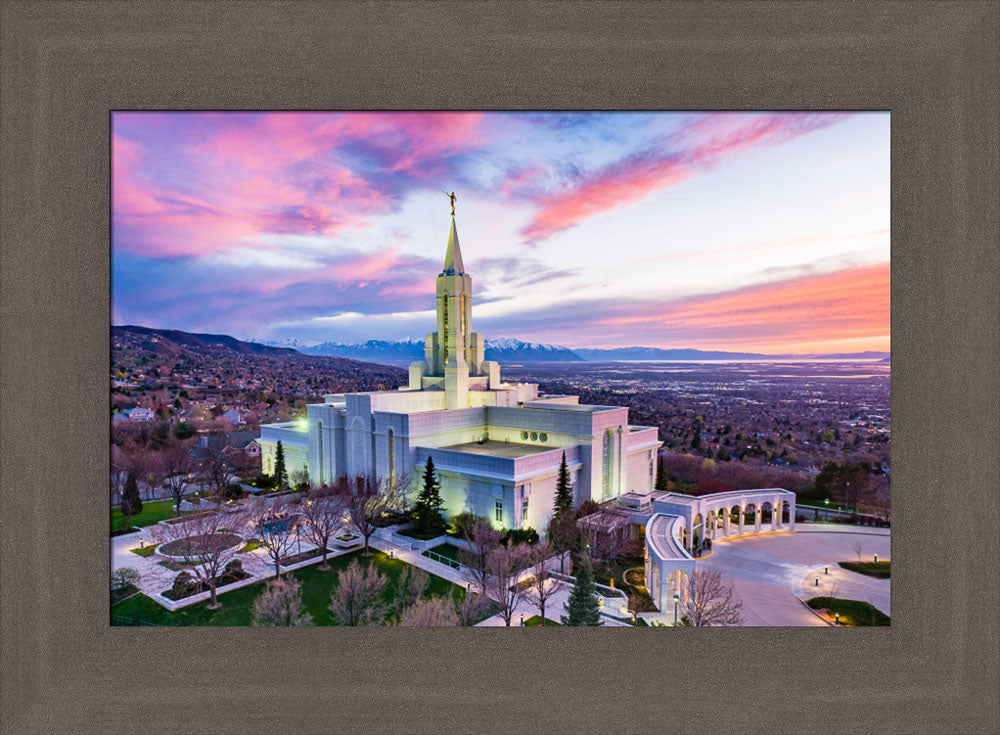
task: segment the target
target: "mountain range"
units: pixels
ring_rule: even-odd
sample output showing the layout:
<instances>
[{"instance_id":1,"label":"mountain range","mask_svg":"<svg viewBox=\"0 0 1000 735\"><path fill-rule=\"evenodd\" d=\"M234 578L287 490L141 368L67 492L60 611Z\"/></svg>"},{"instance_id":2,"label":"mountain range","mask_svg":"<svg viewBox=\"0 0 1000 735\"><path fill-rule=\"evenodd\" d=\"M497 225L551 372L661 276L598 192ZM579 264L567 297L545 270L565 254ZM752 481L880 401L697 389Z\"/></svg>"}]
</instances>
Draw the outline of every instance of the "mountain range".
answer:
<instances>
[{"instance_id":1,"label":"mountain range","mask_svg":"<svg viewBox=\"0 0 1000 735\"><path fill-rule=\"evenodd\" d=\"M422 340L412 339L395 341L371 340L361 343L348 344L335 342L306 342L294 339L278 341L239 340L227 335L190 333L177 330L130 326L112 326L113 334L131 334L148 338L160 337L174 344L203 351L220 351L271 356L290 355L329 356L392 365L405 365L424 358L424 344ZM874 351L854 353L801 354L784 354L772 355L748 352L708 351L693 349L667 349L638 346L607 349L575 348L505 338L485 341L485 358L505 363L570 362L746 360L829 359L867 359L889 362L889 353Z\"/></svg>"}]
</instances>

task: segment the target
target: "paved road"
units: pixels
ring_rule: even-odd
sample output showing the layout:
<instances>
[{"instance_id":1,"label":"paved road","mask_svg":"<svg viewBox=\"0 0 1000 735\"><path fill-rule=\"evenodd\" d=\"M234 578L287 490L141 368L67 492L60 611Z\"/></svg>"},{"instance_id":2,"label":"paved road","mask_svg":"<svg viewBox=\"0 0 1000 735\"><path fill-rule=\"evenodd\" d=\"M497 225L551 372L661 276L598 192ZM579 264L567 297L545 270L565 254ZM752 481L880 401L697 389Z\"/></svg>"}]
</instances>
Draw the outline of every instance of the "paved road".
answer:
<instances>
[{"instance_id":1,"label":"paved road","mask_svg":"<svg viewBox=\"0 0 1000 735\"><path fill-rule=\"evenodd\" d=\"M719 572L733 584L735 593L743 602L744 626L797 626L826 624L802 604L795 595L801 595L804 599L836 592L837 597L865 600L890 615L890 581L877 579L841 569L836 562L857 560L854 543L862 543L862 560L872 560L874 553L882 560L889 560L890 542L888 529L859 528L833 524L800 524L795 533L750 537L715 543L713 555L698 564ZM820 577L821 587L813 587L817 573ZM823 565L829 565L830 575L823 574Z\"/></svg>"}]
</instances>

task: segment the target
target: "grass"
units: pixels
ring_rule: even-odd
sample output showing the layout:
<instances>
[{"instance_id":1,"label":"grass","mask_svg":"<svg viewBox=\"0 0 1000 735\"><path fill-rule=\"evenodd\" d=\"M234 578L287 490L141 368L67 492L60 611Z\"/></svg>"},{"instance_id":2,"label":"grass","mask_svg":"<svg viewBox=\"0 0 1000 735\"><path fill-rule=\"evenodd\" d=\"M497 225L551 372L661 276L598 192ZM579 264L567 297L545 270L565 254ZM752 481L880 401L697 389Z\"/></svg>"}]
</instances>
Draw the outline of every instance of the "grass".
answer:
<instances>
[{"instance_id":1,"label":"grass","mask_svg":"<svg viewBox=\"0 0 1000 735\"><path fill-rule=\"evenodd\" d=\"M134 529L155 525L161 521L175 517L173 500L161 500L159 501L143 501L142 510L139 514L132 516L131 523ZM112 535L118 535L121 522L123 517L120 508L112 508L111 513L111 523Z\"/></svg>"},{"instance_id":2,"label":"grass","mask_svg":"<svg viewBox=\"0 0 1000 735\"><path fill-rule=\"evenodd\" d=\"M218 596L223 607L216 610L207 610L207 602L201 602L171 613L145 595L138 595L113 606L111 612L113 616L141 621L146 624L179 625L250 626L254 600L262 592L264 583L260 582ZM337 572L343 570L356 558L362 565L374 565L389 578L386 599L394 599L399 575L408 565L402 560L389 558L387 554L375 551L367 559L358 551L328 560L332 570L320 571L317 564L284 574L300 580L304 607L311 614L315 625L336 625L329 608L330 595L336 584ZM426 596L457 596L464 599L465 590L440 577L431 574Z\"/></svg>"},{"instance_id":3,"label":"grass","mask_svg":"<svg viewBox=\"0 0 1000 735\"><path fill-rule=\"evenodd\" d=\"M460 548L450 543L445 543L422 552L422 555L432 558L428 552L433 552L436 554L460 563L459 554Z\"/></svg>"},{"instance_id":4,"label":"grass","mask_svg":"<svg viewBox=\"0 0 1000 735\"><path fill-rule=\"evenodd\" d=\"M524 627L543 627L542 618L537 614L526 619L524 622ZM561 623L560 623L547 618L544 621L544 627L557 626L561 627Z\"/></svg>"},{"instance_id":5,"label":"grass","mask_svg":"<svg viewBox=\"0 0 1000 735\"><path fill-rule=\"evenodd\" d=\"M838 562L839 566L846 569L873 577L882 579L886 579L890 578L890 561L881 561L879 562Z\"/></svg>"},{"instance_id":6,"label":"grass","mask_svg":"<svg viewBox=\"0 0 1000 735\"><path fill-rule=\"evenodd\" d=\"M133 553L146 558L153 556L158 545L159 544L151 544L141 547L137 547L129 550Z\"/></svg>"},{"instance_id":7,"label":"grass","mask_svg":"<svg viewBox=\"0 0 1000 735\"><path fill-rule=\"evenodd\" d=\"M810 608L818 610L826 610L832 618L838 611L840 624L854 626L890 626L890 617L868 603L863 601L826 597L816 597L806 601Z\"/></svg>"},{"instance_id":8,"label":"grass","mask_svg":"<svg viewBox=\"0 0 1000 735\"><path fill-rule=\"evenodd\" d=\"M113 605L140 592L139 588L131 584L129 584L124 587L111 590L111 604Z\"/></svg>"},{"instance_id":9,"label":"grass","mask_svg":"<svg viewBox=\"0 0 1000 735\"><path fill-rule=\"evenodd\" d=\"M445 532L435 533L420 533L410 529L403 529L396 531L399 535L404 536L418 540L430 540L445 535Z\"/></svg>"},{"instance_id":10,"label":"grass","mask_svg":"<svg viewBox=\"0 0 1000 735\"><path fill-rule=\"evenodd\" d=\"M243 547L239 549L237 553L245 553L253 551L261 547L262 543L260 539L253 538L248 540Z\"/></svg>"}]
</instances>

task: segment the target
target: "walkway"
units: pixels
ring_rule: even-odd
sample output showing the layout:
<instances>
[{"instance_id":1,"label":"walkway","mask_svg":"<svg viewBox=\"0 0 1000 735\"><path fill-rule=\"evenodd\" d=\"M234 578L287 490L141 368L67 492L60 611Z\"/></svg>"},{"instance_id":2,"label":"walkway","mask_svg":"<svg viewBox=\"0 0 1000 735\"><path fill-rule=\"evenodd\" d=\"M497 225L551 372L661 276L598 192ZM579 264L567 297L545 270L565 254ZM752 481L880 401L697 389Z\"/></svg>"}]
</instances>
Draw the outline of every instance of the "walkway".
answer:
<instances>
[{"instance_id":1,"label":"walkway","mask_svg":"<svg viewBox=\"0 0 1000 735\"><path fill-rule=\"evenodd\" d=\"M799 524L795 533L747 537L716 542L711 556L697 564L700 569L719 571L734 587L735 594L743 603L743 624L751 626L797 626L826 624L799 600L828 594L836 581L838 597L867 601L889 614L890 580L882 580L841 569L836 562L857 560L854 543L862 542L862 560L871 560L876 553L880 560L889 560L890 546L889 529L847 526L842 524ZM824 564L830 567L830 578L821 580L821 588L809 587L806 582L814 583L817 570L821 572Z\"/></svg>"}]
</instances>

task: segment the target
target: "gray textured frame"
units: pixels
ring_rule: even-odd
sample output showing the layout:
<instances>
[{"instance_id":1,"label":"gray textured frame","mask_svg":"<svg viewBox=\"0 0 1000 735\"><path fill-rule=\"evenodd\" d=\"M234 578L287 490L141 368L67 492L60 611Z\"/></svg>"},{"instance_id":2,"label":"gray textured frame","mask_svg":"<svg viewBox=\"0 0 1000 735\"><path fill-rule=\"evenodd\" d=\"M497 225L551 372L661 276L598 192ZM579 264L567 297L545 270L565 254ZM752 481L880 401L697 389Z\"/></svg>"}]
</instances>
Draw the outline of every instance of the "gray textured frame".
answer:
<instances>
[{"instance_id":1,"label":"gray textured frame","mask_svg":"<svg viewBox=\"0 0 1000 735\"><path fill-rule=\"evenodd\" d=\"M180 732L648 732L665 730L764 733L813 731L906 733L998 731L997 527L958 516L962 504L995 519L998 509L998 135L998 3L875 3L597 4L3 2L2 11L2 509L2 729L3 733ZM890 629L730 629L663 631L122 629L108 627L106 514L109 309L108 110L125 108L891 109L892 115L892 295L895 620ZM72 538L80 553L67 555L60 540ZM958 534L940 544L941 528Z\"/></svg>"}]
</instances>

